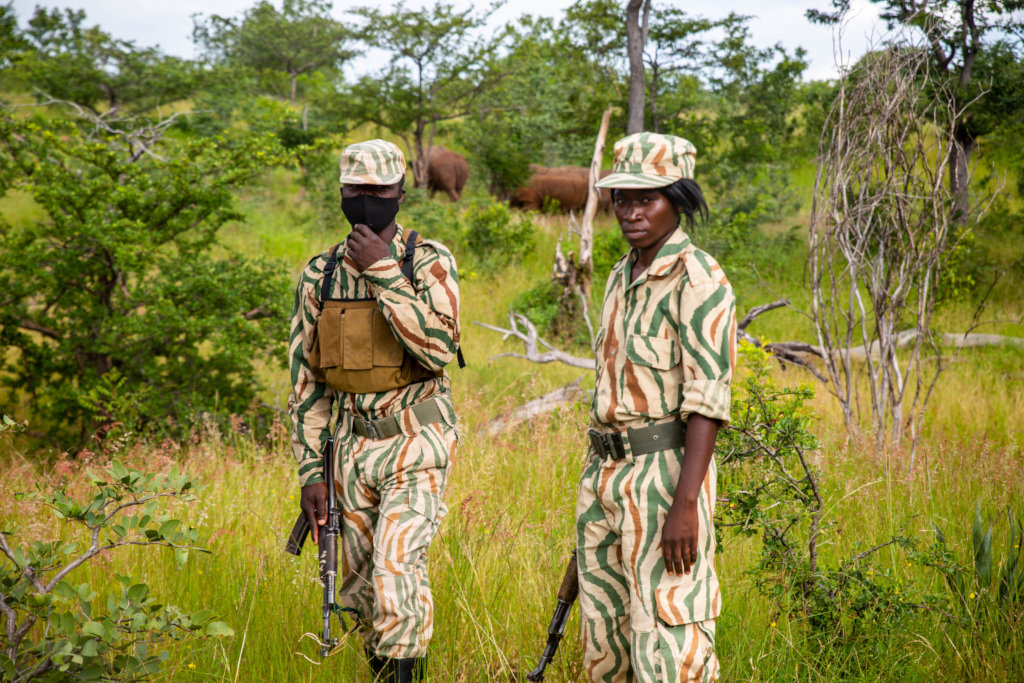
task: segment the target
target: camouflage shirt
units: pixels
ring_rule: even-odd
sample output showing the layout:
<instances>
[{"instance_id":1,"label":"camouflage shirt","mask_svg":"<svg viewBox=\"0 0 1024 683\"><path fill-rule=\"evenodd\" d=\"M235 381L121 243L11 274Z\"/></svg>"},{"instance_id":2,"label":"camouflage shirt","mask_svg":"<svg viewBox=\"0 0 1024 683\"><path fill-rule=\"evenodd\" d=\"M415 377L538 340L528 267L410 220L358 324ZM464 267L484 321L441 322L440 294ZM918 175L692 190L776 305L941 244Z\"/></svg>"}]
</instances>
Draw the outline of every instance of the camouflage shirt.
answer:
<instances>
[{"instance_id":1,"label":"camouflage shirt","mask_svg":"<svg viewBox=\"0 0 1024 683\"><path fill-rule=\"evenodd\" d=\"M338 264L333 277L330 298L376 298L381 311L398 339L409 353L428 369L439 371L456 355L459 338L459 294L456 264L450 252L438 242L425 240L416 248L413 263L414 288L403 275L400 267L405 249L404 230L400 225L389 247L392 257L380 259L360 274L347 252L346 242L338 248ZM314 327L320 315L319 292L329 254L325 252L312 259L301 274L295 294L289 348L289 364L293 392L288 402L292 423L292 448L297 463L300 486L322 481L322 451L327 440L334 402L338 400L340 409L366 419L384 417L436 396L442 410L447 412L455 424L447 375L386 392L361 394L342 393L315 379L308 360L314 337Z\"/></svg>"},{"instance_id":2,"label":"camouflage shirt","mask_svg":"<svg viewBox=\"0 0 1024 683\"><path fill-rule=\"evenodd\" d=\"M725 422L729 421L731 375L735 360L735 300L731 286L720 266L711 256L695 247L682 229L675 230L646 271L629 283L630 270L637 257L634 249L616 263L609 276L602 307L601 325L596 342L597 379L592 410L593 427L601 431L617 431L686 417L693 412Z\"/></svg>"}]
</instances>

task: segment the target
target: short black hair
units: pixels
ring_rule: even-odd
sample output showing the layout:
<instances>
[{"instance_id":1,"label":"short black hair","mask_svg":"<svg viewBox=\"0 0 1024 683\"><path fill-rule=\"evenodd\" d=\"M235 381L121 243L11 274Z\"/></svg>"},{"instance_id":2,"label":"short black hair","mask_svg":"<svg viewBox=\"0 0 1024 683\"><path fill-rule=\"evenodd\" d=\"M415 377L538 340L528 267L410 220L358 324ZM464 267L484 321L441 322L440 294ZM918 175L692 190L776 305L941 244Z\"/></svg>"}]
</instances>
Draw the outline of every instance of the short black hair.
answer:
<instances>
[{"instance_id":1,"label":"short black hair","mask_svg":"<svg viewBox=\"0 0 1024 683\"><path fill-rule=\"evenodd\" d=\"M709 210L700 187L695 180L688 178L683 178L665 187L658 188L659 192L669 200L686 218L688 228L695 227L695 217L699 216L702 224L708 219Z\"/></svg>"},{"instance_id":2,"label":"short black hair","mask_svg":"<svg viewBox=\"0 0 1024 683\"><path fill-rule=\"evenodd\" d=\"M709 210L701 189L699 185L694 179L682 178L667 186L650 189L655 189L669 200L671 204L679 210L681 216L686 216L687 228L693 228L696 223L695 217L699 216L702 223L708 220ZM611 194L614 201L616 191L623 188L613 188Z\"/></svg>"}]
</instances>

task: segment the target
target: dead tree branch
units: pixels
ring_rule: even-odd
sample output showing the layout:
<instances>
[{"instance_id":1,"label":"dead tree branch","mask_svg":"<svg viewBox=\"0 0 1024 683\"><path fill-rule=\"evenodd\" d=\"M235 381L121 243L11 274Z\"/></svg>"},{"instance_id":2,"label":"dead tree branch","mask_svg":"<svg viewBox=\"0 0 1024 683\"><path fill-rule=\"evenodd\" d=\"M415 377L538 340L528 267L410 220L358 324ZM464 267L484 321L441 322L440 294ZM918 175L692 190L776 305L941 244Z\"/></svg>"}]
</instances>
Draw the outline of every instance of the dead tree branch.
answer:
<instances>
[{"instance_id":1,"label":"dead tree branch","mask_svg":"<svg viewBox=\"0 0 1024 683\"><path fill-rule=\"evenodd\" d=\"M504 340L513 337L523 342L526 354L512 353L503 353L491 358L511 357L524 359L539 363L560 362L571 366L589 370L596 370L596 361L592 358L583 358L577 357L555 348L539 337L536 327L527 317L510 310L509 315L510 329L505 329L477 321L473 322L482 327L501 333ZM549 350L544 352L540 350L542 346Z\"/></svg>"}]
</instances>

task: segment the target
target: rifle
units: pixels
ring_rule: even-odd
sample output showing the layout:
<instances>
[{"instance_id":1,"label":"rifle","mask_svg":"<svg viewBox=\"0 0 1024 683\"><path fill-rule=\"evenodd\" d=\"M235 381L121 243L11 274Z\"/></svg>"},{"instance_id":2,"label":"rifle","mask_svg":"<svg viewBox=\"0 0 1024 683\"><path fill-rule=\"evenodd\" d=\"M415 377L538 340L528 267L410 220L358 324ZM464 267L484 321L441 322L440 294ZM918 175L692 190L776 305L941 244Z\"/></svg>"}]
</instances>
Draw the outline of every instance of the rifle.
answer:
<instances>
[{"instance_id":1,"label":"rifle","mask_svg":"<svg viewBox=\"0 0 1024 683\"><path fill-rule=\"evenodd\" d=\"M570 613L573 602L577 599L579 589L578 580L577 553L573 550L557 596L557 603L548 630L548 638L539 663L537 667L526 675L527 681L543 681L545 668L552 660L563 636L564 629Z\"/></svg>"},{"instance_id":2,"label":"rifle","mask_svg":"<svg viewBox=\"0 0 1024 683\"><path fill-rule=\"evenodd\" d=\"M334 438L329 436L324 453L324 478L328 488L327 505L327 523L319 533L319 550L318 561L321 579L324 589L322 610L323 626L320 655L326 658L330 651L338 642L337 638L330 638L330 617L332 612L338 609L334 602L337 574L337 559L338 537L340 533L341 513L336 501L334 473ZM298 556L311 528L304 511L299 514L288 539L285 551Z\"/></svg>"}]
</instances>

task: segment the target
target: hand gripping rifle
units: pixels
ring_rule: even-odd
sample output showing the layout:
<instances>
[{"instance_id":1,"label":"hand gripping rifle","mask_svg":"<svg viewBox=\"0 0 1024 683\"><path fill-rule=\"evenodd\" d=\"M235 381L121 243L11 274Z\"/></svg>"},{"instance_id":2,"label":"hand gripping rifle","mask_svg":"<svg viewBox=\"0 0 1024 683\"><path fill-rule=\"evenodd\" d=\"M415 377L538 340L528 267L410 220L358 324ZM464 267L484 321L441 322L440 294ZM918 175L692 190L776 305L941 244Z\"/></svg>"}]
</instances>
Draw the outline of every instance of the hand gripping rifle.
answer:
<instances>
[{"instance_id":1,"label":"hand gripping rifle","mask_svg":"<svg viewBox=\"0 0 1024 683\"><path fill-rule=\"evenodd\" d=\"M330 638L330 621L331 613L340 609L334 602L336 588L338 537L340 533L341 513L336 500L334 473L334 438L329 436L324 453L324 477L327 487L327 522L318 535L319 545L318 562L321 580L324 589L322 610L323 626L320 655L326 657L338 642L337 638ZM299 514L288 539L285 551L298 556L311 529L304 511Z\"/></svg>"},{"instance_id":2,"label":"hand gripping rifle","mask_svg":"<svg viewBox=\"0 0 1024 683\"><path fill-rule=\"evenodd\" d=\"M527 681L543 681L545 668L552 660L558 647L573 604L577 598L579 589L576 551L574 549L564 575L557 597L557 604L548 629L548 638L539 663L537 667L526 675Z\"/></svg>"}]
</instances>

